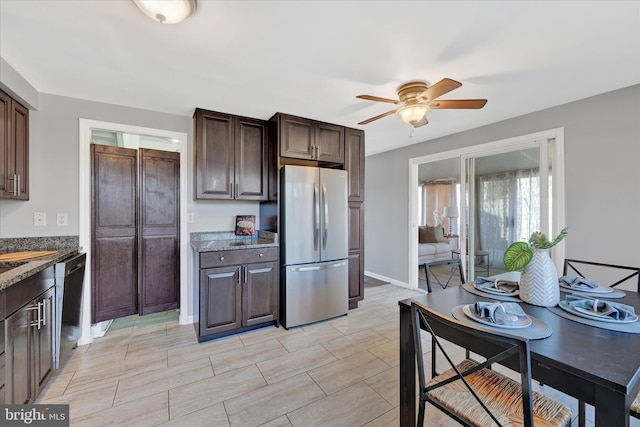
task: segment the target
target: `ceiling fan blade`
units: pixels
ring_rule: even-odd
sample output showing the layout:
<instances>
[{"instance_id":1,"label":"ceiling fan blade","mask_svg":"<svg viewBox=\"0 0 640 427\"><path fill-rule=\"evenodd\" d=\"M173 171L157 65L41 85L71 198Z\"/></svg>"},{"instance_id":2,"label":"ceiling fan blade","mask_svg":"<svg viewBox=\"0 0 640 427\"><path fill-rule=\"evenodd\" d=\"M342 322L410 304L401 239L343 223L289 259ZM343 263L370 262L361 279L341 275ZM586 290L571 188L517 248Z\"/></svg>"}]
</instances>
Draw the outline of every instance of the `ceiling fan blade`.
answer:
<instances>
[{"instance_id":1,"label":"ceiling fan blade","mask_svg":"<svg viewBox=\"0 0 640 427\"><path fill-rule=\"evenodd\" d=\"M388 116L395 113L398 110L391 110L379 115L363 121L358 123L359 125L363 125Z\"/></svg>"},{"instance_id":2,"label":"ceiling fan blade","mask_svg":"<svg viewBox=\"0 0 640 427\"><path fill-rule=\"evenodd\" d=\"M361 99L379 102L391 103L396 104L401 104L401 101L392 99L384 98L368 95L359 95L355 98Z\"/></svg>"},{"instance_id":3,"label":"ceiling fan blade","mask_svg":"<svg viewBox=\"0 0 640 427\"><path fill-rule=\"evenodd\" d=\"M433 101L428 104L431 109L478 109L483 108L487 101L486 99L468 99L466 100L445 100Z\"/></svg>"},{"instance_id":4,"label":"ceiling fan blade","mask_svg":"<svg viewBox=\"0 0 640 427\"><path fill-rule=\"evenodd\" d=\"M426 114L422 119L414 124L413 125L414 128L417 128L425 125L428 124L428 119L427 121Z\"/></svg>"},{"instance_id":5,"label":"ceiling fan blade","mask_svg":"<svg viewBox=\"0 0 640 427\"><path fill-rule=\"evenodd\" d=\"M459 82L448 78L445 78L431 86L419 95L418 98L422 98L428 100L434 100L440 96L449 92L463 85Z\"/></svg>"}]
</instances>

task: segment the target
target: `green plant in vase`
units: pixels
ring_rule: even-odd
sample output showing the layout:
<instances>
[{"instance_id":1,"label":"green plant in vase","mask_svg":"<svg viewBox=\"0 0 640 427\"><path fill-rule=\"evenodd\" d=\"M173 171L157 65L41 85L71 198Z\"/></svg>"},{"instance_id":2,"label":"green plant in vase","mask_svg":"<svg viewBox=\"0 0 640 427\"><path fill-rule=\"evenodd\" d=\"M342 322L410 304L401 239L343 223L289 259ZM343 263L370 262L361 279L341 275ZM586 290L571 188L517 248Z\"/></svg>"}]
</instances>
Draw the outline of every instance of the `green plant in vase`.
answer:
<instances>
[{"instance_id":1,"label":"green plant in vase","mask_svg":"<svg viewBox=\"0 0 640 427\"><path fill-rule=\"evenodd\" d=\"M555 266L548 254L548 250L563 240L567 233L567 228L564 228L553 241L550 241L544 233L538 232L532 233L528 242L515 242L510 245L505 252L503 260L505 266L508 271L522 271L520 283L520 297L523 301L533 304L547 307L556 305L559 301L559 291L558 278Z\"/></svg>"}]
</instances>

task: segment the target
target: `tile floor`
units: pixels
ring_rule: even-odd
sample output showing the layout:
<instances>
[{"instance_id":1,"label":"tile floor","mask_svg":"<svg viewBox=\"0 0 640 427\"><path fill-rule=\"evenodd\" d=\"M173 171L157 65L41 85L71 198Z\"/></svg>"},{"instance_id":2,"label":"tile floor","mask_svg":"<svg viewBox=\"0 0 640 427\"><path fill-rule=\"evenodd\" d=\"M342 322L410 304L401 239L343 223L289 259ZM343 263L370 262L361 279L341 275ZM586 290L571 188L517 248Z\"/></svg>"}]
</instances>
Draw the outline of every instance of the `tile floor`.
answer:
<instances>
[{"instance_id":1,"label":"tile floor","mask_svg":"<svg viewBox=\"0 0 640 427\"><path fill-rule=\"evenodd\" d=\"M215 426L346 426L390 427L398 425L399 363L397 301L416 294L412 291L368 279L365 289L365 300L347 316L303 327L289 329L270 327L198 344L193 325L178 325L176 311L140 317L136 316L116 320L103 338L95 339L93 343L76 349L64 367L51 380L37 403L69 403L72 426ZM456 424L431 407L426 415L430 426L448 426ZM575 401L545 386L544 393L565 400L577 414ZM431 340L425 340L425 349L429 349Z\"/></svg>"}]
</instances>

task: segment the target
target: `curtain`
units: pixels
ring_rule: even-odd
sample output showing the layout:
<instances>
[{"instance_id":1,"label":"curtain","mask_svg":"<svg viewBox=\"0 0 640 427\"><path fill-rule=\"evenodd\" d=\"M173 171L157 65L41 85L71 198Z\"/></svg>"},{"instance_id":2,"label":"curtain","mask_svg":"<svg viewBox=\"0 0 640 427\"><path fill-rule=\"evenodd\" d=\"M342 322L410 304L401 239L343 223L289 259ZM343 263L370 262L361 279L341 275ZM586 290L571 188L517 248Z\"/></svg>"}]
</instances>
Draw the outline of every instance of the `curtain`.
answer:
<instances>
[{"instance_id":1,"label":"curtain","mask_svg":"<svg viewBox=\"0 0 640 427\"><path fill-rule=\"evenodd\" d=\"M476 236L476 248L489 252L491 266L504 269L503 258L505 250L514 241L527 241L531 233L540 230L540 199L539 170L535 168L478 176L476 180L477 219Z\"/></svg>"},{"instance_id":2,"label":"curtain","mask_svg":"<svg viewBox=\"0 0 640 427\"><path fill-rule=\"evenodd\" d=\"M427 182L422 184L422 189L419 219L420 217L420 225L442 225L448 232L449 221L441 217L445 206L458 206L457 201L457 193L459 190L459 184L452 182L442 183L431 183ZM458 224L456 219L451 221L453 234L457 234Z\"/></svg>"}]
</instances>

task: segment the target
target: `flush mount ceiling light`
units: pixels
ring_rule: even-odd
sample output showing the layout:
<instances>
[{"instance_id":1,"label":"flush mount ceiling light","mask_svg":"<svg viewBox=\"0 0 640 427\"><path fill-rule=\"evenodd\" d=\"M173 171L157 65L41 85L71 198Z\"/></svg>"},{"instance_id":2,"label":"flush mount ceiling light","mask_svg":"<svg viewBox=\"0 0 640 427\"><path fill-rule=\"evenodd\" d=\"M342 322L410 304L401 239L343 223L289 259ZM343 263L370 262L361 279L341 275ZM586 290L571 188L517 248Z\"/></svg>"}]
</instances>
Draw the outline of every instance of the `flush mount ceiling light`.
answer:
<instances>
[{"instance_id":1,"label":"flush mount ceiling light","mask_svg":"<svg viewBox=\"0 0 640 427\"><path fill-rule=\"evenodd\" d=\"M197 0L133 0L134 2L140 10L152 19L163 24L173 24L181 22L192 14L195 10L197 6Z\"/></svg>"},{"instance_id":2,"label":"flush mount ceiling light","mask_svg":"<svg viewBox=\"0 0 640 427\"><path fill-rule=\"evenodd\" d=\"M430 108L428 105L422 104L414 104L412 105L407 105L398 109L396 112L401 118L405 123L415 126L418 123L425 117L425 115Z\"/></svg>"}]
</instances>

